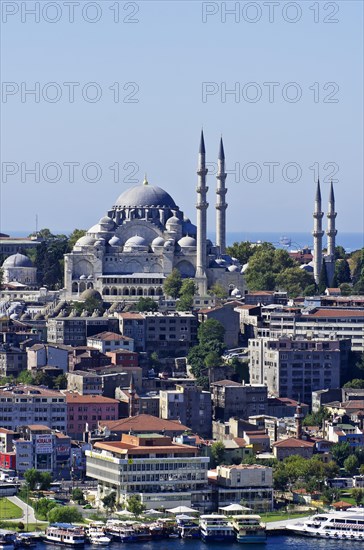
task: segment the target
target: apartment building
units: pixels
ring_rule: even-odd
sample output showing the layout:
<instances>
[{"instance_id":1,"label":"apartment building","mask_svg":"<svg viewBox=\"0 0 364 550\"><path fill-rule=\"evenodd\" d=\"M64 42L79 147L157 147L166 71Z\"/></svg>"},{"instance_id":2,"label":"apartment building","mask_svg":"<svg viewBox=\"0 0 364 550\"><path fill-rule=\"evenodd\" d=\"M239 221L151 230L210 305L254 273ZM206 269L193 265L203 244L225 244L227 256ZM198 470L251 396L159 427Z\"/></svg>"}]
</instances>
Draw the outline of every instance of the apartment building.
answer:
<instances>
[{"instance_id":1,"label":"apartment building","mask_svg":"<svg viewBox=\"0 0 364 550\"><path fill-rule=\"evenodd\" d=\"M8 377L12 376L15 378L19 375L21 371L26 370L27 366L27 356L26 351L14 346L7 344L3 344L0 348L0 377Z\"/></svg>"},{"instance_id":2,"label":"apartment building","mask_svg":"<svg viewBox=\"0 0 364 550\"><path fill-rule=\"evenodd\" d=\"M102 393L102 378L95 373L87 371L74 371L67 373L67 390L76 392L82 395L92 395L90 394L101 395Z\"/></svg>"},{"instance_id":3,"label":"apartment building","mask_svg":"<svg viewBox=\"0 0 364 550\"><path fill-rule=\"evenodd\" d=\"M40 423L45 425L52 429L67 433L67 419L66 398L62 393L37 386L24 385L20 384L16 386L9 386L0 390L0 425L5 428L11 430L15 430L20 426L28 424L35 424Z\"/></svg>"},{"instance_id":4,"label":"apartment building","mask_svg":"<svg viewBox=\"0 0 364 550\"><path fill-rule=\"evenodd\" d=\"M198 456L198 450L195 446L173 443L171 438L165 435L149 434L141 434L135 435L123 434L120 441L94 443L94 448L90 451L86 451L86 475L98 481L98 499L115 490L118 503L125 504L129 496L137 494L147 509L164 507L169 508L179 505L194 506L204 509L207 485L207 474L209 458Z\"/></svg>"},{"instance_id":5,"label":"apartment building","mask_svg":"<svg viewBox=\"0 0 364 550\"><path fill-rule=\"evenodd\" d=\"M87 345L97 349L101 352L105 354L105 353L121 349L122 350L126 350L130 352L134 352L134 341L132 338L115 333L113 332L105 331L98 334L96 334L87 338Z\"/></svg>"},{"instance_id":6,"label":"apartment building","mask_svg":"<svg viewBox=\"0 0 364 550\"><path fill-rule=\"evenodd\" d=\"M188 426L193 432L203 437L211 437L212 427L212 406L211 393L195 386L186 386L177 384L175 390L159 391L159 416L164 419L171 420L177 420Z\"/></svg>"},{"instance_id":7,"label":"apartment building","mask_svg":"<svg viewBox=\"0 0 364 550\"><path fill-rule=\"evenodd\" d=\"M213 408L213 416L214 420L228 421L232 417L236 417L246 419L250 416L261 414L267 414L267 386L259 383L253 384L242 384L229 380L221 380L211 384Z\"/></svg>"},{"instance_id":8,"label":"apartment building","mask_svg":"<svg viewBox=\"0 0 364 550\"><path fill-rule=\"evenodd\" d=\"M255 464L253 465L242 464L229 466L223 465L217 466L216 471L216 477L214 480L216 484L218 497L218 507L226 506L232 503L240 503L255 511L269 511L273 509L273 472L271 467Z\"/></svg>"},{"instance_id":9,"label":"apartment building","mask_svg":"<svg viewBox=\"0 0 364 550\"><path fill-rule=\"evenodd\" d=\"M77 393L67 392L65 396L67 407L68 428L67 432L73 439L82 439L85 432L96 430L99 421L106 420L114 420L118 419L118 400L97 395L81 395Z\"/></svg>"},{"instance_id":10,"label":"apartment building","mask_svg":"<svg viewBox=\"0 0 364 550\"><path fill-rule=\"evenodd\" d=\"M97 334L104 331L109 331L116 332L118 329L118 320L113 317L56 317L47 320L47 339L48 343L61 344L72 346L85 346L87 337Z\"/></svg>"},{"instance_id":11,"label":"apartment building","mask_svg":"<svg viewBox=\"0 0 364 550\"><path fill-rule=\"evenodd\" d=\"M307 404L311 404L313 391L325 388L336 388L340 386L340 380L342 360L342 343L337 340L309 340L302 338L292 338L285 336L274 339L270 338L258 338L249 340L249 348L250 376L253 383L267 384L270 393L279 397L285 397L303 401Z\"/></svg>"}]
</instances>

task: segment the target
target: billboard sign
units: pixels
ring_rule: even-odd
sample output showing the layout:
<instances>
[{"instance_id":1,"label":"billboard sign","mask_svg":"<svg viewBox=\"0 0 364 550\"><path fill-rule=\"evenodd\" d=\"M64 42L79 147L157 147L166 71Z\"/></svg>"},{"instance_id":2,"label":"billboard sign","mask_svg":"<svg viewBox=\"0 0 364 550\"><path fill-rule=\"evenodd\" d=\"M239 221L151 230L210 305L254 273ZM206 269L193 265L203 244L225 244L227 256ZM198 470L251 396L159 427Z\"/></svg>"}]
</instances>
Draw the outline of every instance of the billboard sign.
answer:
<instances>
[{"instance_id":1,"label":"billboard sign","mask_svg":"<svg viewBox=\"0 0 364 550\"><path fill-rule=\"evenodd\" d=\"M35 450L37 454L51 454L53 451L53 438L51 434L37 434L36 437L35 446Z\"/></svg>"}]
</instances>

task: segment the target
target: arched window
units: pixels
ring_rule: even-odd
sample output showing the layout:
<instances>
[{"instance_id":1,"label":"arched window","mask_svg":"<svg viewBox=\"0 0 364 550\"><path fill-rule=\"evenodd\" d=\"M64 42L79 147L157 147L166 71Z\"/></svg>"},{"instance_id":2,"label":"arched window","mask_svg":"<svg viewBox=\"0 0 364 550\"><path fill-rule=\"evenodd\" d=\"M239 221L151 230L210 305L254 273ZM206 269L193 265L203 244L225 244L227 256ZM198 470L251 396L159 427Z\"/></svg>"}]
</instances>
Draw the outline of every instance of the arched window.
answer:
<instances>
[{"instance_id":1,"label":"arched window","mask_svg":"<svg viewBox=\"0 0 364 550\"><path fill-rule=\"evenodd\" d=\"M126 296L129 296L129 289L128 288L124 288L123 294Z\"/></svg>"},{"instance_id":2,"label":"arched window","mask_svg":"<svg viewBox=\"0 0 364 550\"><path fill-rule=\"evenodd\" d=\"M144 295L143 294L143 289L140 287L138 287L137 291L137 295L140 296Z\"/></svg>"},{"instance_id":3,"label":"arched window","mask_svg":"<svg viewBox=\"0 0 364 550\"><path fill-rule=\"evenodd\" d=\"M106 288L103 289L103 295L110 295L110 289L106 287Z\"/></svg>"},{"instance_id":4,"label":"arched window","mask_svg":"<svg viewBox=\"0 0 364 550\"><path fill-rule=\"evenodd\" d=\"M161 287L157 287L156 291L156 295L160 296L163 295L163 289Z\"/></svg>"},{"instance_id":5,"label":"arched window","mask_svg":"<svg viewBox=\"0 0 364 550\"><path fill-rule=\"evenodd\" d=\"M111 294L112 296L116 296L117 294L117 290L114 286L111 290Z\"/></svg>"},{"instance_id":6,"label":"arched window","mask_svg":"<svg viewBox=\"0 0 364 550\"><path fill-rule=\"evenodd\" d=\"M150 287L152 288L149 288L148 293L149 296L153 296L155 295L155 291L154 288Z\"/></svg>"},{"instance_id":7,"label":"arched window","mask_svg":"<svg viewBox=\"0 0 364 550\"><path fill-rule=\"evenodd\" d=\"M131 296L135 296L136 294L136 290L133 286L130 290L130 294Z\"/></svg>"},{"instance_id":8,"label":"arched window","mask_svg":"<svg viewBox=\"0 0 364 550\"><path fill-rule=\"evenodd\" d=\"M78 284L77 282L73 282L72 285L72 293L77 293L78 291Z\"/></svg>"}]
</instances>

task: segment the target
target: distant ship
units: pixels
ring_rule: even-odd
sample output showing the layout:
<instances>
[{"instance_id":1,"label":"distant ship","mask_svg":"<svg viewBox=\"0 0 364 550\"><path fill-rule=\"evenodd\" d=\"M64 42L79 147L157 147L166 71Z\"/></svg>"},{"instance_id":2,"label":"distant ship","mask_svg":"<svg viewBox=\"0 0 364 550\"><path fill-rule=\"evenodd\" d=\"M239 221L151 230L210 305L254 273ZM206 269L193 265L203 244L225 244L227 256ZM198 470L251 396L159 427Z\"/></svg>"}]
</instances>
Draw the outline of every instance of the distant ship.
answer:
<instances>
[{"instance_id":1,"label":"distant ship","mask_svg":"<svg viewBox=\"0 0 364 550\"><path fill-rule=\"evenodd\" d=\"M285 236L281 236L279 243L283 246L287 246L287 247L291 246L292 241L289 237Z\"/></svg>"}]
</instances>

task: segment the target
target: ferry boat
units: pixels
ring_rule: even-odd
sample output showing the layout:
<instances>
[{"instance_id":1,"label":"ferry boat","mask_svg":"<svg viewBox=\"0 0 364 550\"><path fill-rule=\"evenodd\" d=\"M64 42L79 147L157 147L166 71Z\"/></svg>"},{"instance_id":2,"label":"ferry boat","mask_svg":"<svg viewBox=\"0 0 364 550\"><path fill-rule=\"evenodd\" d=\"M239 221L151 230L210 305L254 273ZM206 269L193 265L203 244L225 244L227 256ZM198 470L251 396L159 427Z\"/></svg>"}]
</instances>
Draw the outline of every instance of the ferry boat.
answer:
<instances>
[{"instance_id":1,"label":"ferry boat","mask_svg":"<svg viewBox=\"0 0 364 550\"><path fill-rule=\"evenodd\" d=\"M38 542L40 542L42 538L40 533L38 532L25 532L21 533L17 533L16 536L16 546L19 547L23 547L25 548L32 547L36 546Z\"/></svg>"},{"instance_id":2,"label":"ferry boat","mask_svg":"<svg viewBox=\"0 0 364 550\"><path fill-rule=\"evenodd\" d=\"M55 523L47 527L45 533L45 542L47 543L62 544L80 547L85 544L85 533L83 528L76 526L72 524L62 523Z\"/></svg>"},{"instance_id":3,"label":"ferry boat","mask_svg":"<svg viewBox=\"0 0 364 550\"><path fill-rule=\"evenodd\" d=\"M364 508L356 507L352 507L345 511L335 511L317 514L309 518L305 521L287 525L286 528L295 533L301 535L319 538L327 538L341 540L364 541Z\"/></svg>"},{"instance_id":4,"label":"ferry boat","mask_svg":"<svg viewBox=\"0 0 364 550\"><path fill-rule=\"evenodd\" d=\"M235 540L235 534L231 523L227 520L226 516L217 514L207 514L200 516L199 523L201 538L204 542L226 542Z\"/></svg>"},{"instance_id":5,"label":"ferry boat","mask_svg":"<svg viewBox=\"0 0 364 550\"><path fill-rule=\"evenodd\" d=\"M124 543L129 542L134 542L134 532L133 528L129 524L129 522L124 522L120 520L108 520L105 527L105 531L106 535L111 537L111 539L115 541Z\"/></svg>"},{"instance_id":6,"label":"ferry boat","mask_svg":"<svg viewBox=\"0 0 364 550\"><path fill-rule=\"evenodd\" d=\"M261 517L258 515L252 515L238 515L233 517L232 522L233 528L235 533L237 542L242 544L246 543L249 544L253 543L257 543L261 544L266 542L266 527L261 521Z\"/></svg>"},{"instance_id":7,"label":"ferry boat","mask_svg":"<svg viewBox=\"0 0 364 550\"><path fill-rule=\"evenodd\" d=\"M87 529L87 537L90 543L94 545L102 546L106 546L110 544L112 539L105 534L105 523L97 521L90 524Z\"/></svg>"},{"instance_id":8,"label":"ferry boat","mask_svg":"<svg viewBox=\"0 0 364 550\"><path fill-rule=\"evenodd\" d=\"M186 519L182 517L177 516L176 521L177 519L177 527L180 537L184 539L195 539L200 538L200 532L199 525L190 518Z\"/></svg>"}]
</instances>

